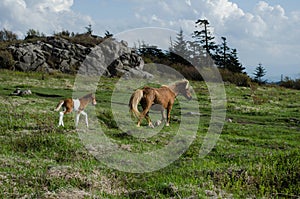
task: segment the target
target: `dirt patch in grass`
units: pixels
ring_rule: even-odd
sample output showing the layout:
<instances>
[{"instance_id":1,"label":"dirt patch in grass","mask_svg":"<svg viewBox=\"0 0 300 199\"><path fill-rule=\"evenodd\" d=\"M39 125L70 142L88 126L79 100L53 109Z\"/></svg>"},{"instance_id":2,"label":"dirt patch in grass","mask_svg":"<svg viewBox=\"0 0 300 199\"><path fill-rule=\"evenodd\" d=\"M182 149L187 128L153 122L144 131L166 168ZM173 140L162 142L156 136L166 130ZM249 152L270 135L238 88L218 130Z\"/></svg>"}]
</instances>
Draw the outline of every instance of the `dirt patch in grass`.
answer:
<instances>
[{"instance_id":1,"label":"dirt patch in grass","mask_svg":"<svg viewBox=\"0 0 300 199\"><path fill-rule=\"evenodd\" d=\"M61 179L69 182L74 181L77 188L80 187L80 190L76 189L59 190L55 192L45 193L45 195L55 197L59 197L64 196L68 198L76 198L89 197L93 196L93 192L101 193L111 195L117 196L128 192L124 187L122 187L119 181L115 179L113 175L109 177L102 173L98 170L94 170L89 173L84 172L82 169L78 169L70 166L56 166L48 169L46 176L47 176L48 181L55 181L56 179L61 180Z\"/></svg>"},{"instance_id":2,"label":"dirt patch in grass","mask_svg":"<svg viewBox=\"0 0 300 199\"><path fill-rule=\"evenodd\" d=\"M74 189L69 189L65 190L62 190L57 193L53 192L48 192L44 194L43 198L48 199L62 199L60 198L69 199L79 199L90 198L94 198L91 194L86 192L82 190Z\"/></svg>"}]
</instances>

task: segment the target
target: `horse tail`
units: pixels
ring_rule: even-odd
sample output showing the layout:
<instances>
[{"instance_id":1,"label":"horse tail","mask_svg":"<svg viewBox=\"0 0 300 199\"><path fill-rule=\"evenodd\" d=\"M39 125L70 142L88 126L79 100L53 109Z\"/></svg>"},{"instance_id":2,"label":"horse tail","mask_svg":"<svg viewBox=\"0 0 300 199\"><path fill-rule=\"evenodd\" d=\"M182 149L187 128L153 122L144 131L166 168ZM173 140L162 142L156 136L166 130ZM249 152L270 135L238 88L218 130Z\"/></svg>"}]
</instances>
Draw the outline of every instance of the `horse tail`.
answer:
<instances>
[{"instance_id":1,"label":"horse tail","mask_svg":"<svg viewBox=\"0 0 300 199\"><path fill-rule=\"evenodd\" d=\"M59 102L54 110L57 111L59 111L63 104L64 104L64 100L60 100L60 102Z\"/></svg>"},{"instance_id":2,"label":"horse tail","mask_svg":"<svg viewBox=\"0 0 300 199\"><path fill-rule=\"evenodd\" d=\"M129 110L131 114L131 116L135 116L137 119L140 115L140 112L138 110L138 105L141 100L143 96L143 90L138 89L138 90L135 91L131 96L129 103Z\"/></svg>"}]
</instances>

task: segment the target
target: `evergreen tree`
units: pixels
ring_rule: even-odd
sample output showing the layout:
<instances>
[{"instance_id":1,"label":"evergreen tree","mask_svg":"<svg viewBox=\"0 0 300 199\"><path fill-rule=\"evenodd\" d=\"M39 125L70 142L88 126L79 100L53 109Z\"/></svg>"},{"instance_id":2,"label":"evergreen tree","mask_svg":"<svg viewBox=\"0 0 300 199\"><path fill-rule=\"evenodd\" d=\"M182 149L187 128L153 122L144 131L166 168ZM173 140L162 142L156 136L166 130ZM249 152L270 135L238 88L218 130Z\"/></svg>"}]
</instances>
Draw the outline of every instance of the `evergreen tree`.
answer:
<instances>
[{"instance_id":1,"label":"evergreen tree","mask_svg":"<svg viewBox=\"0 0 300 199\"><path fill-rule=\"evenodd\" d=\"M146 44L144 41L140 42L139 40L139 45L137 49L136 50L137 54L139 54L144 59L145 63L153 62L157 63L161 63L162 62L166 59L166 55L164 53L161 49L154 45Z\"/></svg>"},{"instance_id":2,"label":"evergreen tree","mask_svg":"<svg viewBox=\"0 0 300 199\"><path fill-rule=\"evenodd\" d=\"M4 29L0 31L0 41L12 41L17 40L17 35L11 31Z\"/></svg>"},{"instance_id":3,"label":"evergreen tree","mask_svg":"<svg viewBox=\"0 0 300 199\"><path fill-rule=\"evenodd\" d=\"M228 64L226 65L227 69L235 73L245 73L242 71L246 68L245 67L244 68L240 62L239 62L237 54L237 50L235 49L231 49L228 60Z\"/></svg>"},{"instance_id":4,"label":"evergreen tree","mask_svg":"<svg viewBox=\"0 0 300 199\"><path fill-rule=\"evenodd\" d=\"M189 58L191 62L194 66L207 66L208 64L206 62L206 51L204 49L198 42L194 41L187 41L188 45L190 56Z\"/></svg>"},{"instance_id":5,"label":"evergreen tree","mask_svg":"<svg viewBox=\"0 0 300 199\"><path fill-rule=\"evenodd\" d=\"M194 31L193 37L195 38L196 42L198 42L205 50L210 56L213 53L210 51L215 51L217 47L216 43L214 42L214 38L211 33L209 29L210 28L208 20L204 19L200 19L196 21L196 27L203 26L201 27L205 28L199 31L198 30Z\"/></svg>"},{"instance_id":6,"label":"evergreen tree","mask_svg":"<svg viewBox=\"0 0 300 199\"><path fill-rule=\"evenodd\" d=\"M212 56L215 62L215 64L221 68L227 68L228 62L228 56L229 58L228 53L229 55L228 51L230 50L227 44L226 39L225 37L221 37L222 41L222 43L220 46L219 44L216 50L216 53L213 55Z\"/></svg>"},{"instance_id":7,"label":"evergreen tree","mask_svg":"<svg viewBox=\"0 0 300 199\"><path fill-rule=\"evenodd\" d=\"M85 26L86 32L86 34L91 35L93 31L92 29L92 25L90 23L86 28Z\"/></svg>"},{"instance_id":8,"label":"evergreen tree","mask_svg":"<svg viewBox=\"0 0 300 199\"><path fill-rule=\"evenodd\" d=\"M107 30L106 30L104 39L105 38L112 38L113 36L113 34L111 33Z\"/></svg>"},{"instance_id":9,"label":"evergreen tree","mask_svg":"<svg viewBox=\"0 0 300 199\"><path fill-rule=\"evenodd\" d=\"M243 73L244 68L245 69L239 61L238 58L237 51L238 50L229 48L226 39L226 37L221 37L222 41L222 44L218 46L217 51L216 49L216 54L212 55L212 57L214 60L216 65L221 68L226 69L234 73Z\"/></svg>"},{"instance_id":10,"label":"evergreen tree","mask_svg":"<svg viewBox=\"0 0 300 199\"><path fill-rule=\"evenodd\" d=\"M30 29L27 31L27 37L26 35L25 40L34 38L45 37L45 34L44 33L40 33L38 30Z\"/></svg>"},{"instance_id":11,"label":"evergreen tree","mask_svg":"<svg viewBox=\"0 0 300 199\"><path fill-rule=\"evenodd\" d=\"M190 63L188 61L190 57L190 53L188 47L188 43L184 38L183 30L181 28L179 32L176 36L176 40L174 41L171 40L171 46L169 49L169 57L172 62L179 63L186 65L190 65Z\"/></svg>"},{"instance_id":12,"label":"evergreen tree","mask_svg":"<svg viewBox=\"0 0 300 199\"><path fill-rule=\"evenodd\" d=\"M255 70L254 75L254 80L259 83L264 83L266 82L262 80L262 77L264 77L266 73L266 69L263 67L261 63L259 63Z\"/></svg>"},{"instance_id":13,"label":"evergreen tree","mask_svg":"<svg viewBox=\"0 0 300 199\"><path fill-rule=\"evenodd\" d=\"M171 45L170 51L172 51L174 53L181 55L188 55L187 42L184 38L183 31L181 28L178 34L177 33L176 40L173 42L172 40Z\"/></svg>"}]
</instances>

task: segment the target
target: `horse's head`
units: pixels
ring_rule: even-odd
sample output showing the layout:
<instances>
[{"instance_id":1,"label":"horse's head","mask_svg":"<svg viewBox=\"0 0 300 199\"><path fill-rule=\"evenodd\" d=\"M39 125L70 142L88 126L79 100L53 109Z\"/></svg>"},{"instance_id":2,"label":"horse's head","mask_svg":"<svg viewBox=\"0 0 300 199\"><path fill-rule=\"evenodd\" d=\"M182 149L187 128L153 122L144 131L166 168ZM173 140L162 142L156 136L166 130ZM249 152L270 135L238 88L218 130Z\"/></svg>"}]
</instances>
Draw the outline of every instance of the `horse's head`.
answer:
<instances>
[{"instance_id":1,"label":"horse's head","mask_svg":"<svg viewBox=\"0 0 300 199\"><path fill-rule=\"evenodd\" d=\"M180 82L177 87L178 87L179 94L183 95L186 99L191 100L192 98L192 97L189 87L189 81L187 80L183 80L185 81Z\"/></svg>"},{"instance_id":2,"label":"horse's head","mask_svg":"<svg viewBox=\"0 0 300 199\"><path fill-rule=\"evenodd\" d=\"M96 105L97 104L95 96L95 94L91 94L91 101L92 105Z\"/></svg>"}]
</instances>

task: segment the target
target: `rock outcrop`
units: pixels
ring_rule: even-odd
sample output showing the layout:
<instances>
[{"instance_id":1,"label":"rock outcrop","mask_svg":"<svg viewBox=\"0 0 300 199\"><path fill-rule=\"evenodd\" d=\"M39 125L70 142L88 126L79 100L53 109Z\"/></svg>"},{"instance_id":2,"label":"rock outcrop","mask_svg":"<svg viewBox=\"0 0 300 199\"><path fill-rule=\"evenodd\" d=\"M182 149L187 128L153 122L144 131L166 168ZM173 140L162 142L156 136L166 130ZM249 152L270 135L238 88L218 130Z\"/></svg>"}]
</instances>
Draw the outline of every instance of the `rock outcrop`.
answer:
<instances>
[{"instance_id":1,"label":"rock outcrop","mask_svg":"<svg viewBox=\"0 0 300 199\"><path fill-rule=\"evenodd\" d=\"M31 90L28 89L22 90L19 88L15 88L17 89L10 94L12 96L20 96L31 95L32 94Z\"/></svg>"},{"instance_id":2,"label":"rock outcrop","mask_svg":"<svg viewBox=\"0 0 300 199\"><path fill-rule=\"evenodd\" d=\"M93 47L85 46L75 43L63 38L55 37L48 37L39 41L11 45L7 48L11 53L15 62L14 67L15 70L26 71L41 71L50 73L55 71L59 71L65 73L75 73L79 70L86 70L89 74L110 76L120 76L125 75L129 77L134 76L147 78L151 78L153 76L147 72L143 71L144 63L143 59L130 48L128 46L127 42L123 41L120 42L112 38L104 39L102 43Z\"/></svg>"}]
</instances>

